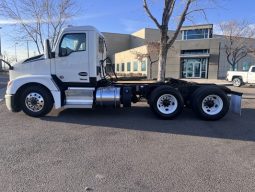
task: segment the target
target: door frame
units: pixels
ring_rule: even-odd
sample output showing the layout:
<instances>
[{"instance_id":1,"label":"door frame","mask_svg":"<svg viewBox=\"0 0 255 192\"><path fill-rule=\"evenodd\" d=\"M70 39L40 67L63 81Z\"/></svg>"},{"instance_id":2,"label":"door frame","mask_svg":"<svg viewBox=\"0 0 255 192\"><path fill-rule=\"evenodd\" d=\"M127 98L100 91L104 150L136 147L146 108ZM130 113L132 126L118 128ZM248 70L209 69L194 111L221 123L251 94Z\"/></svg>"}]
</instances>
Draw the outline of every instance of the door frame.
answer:
<instances>
[{"instance_id":1,"label":"door frame","mask_svg":"<svg viewBox=\"0 0 255 192\"><path fill-rule=\"evenodd\" d=\"M192 78L196 79L195 78L201 79L203 78L202 76L202 72L206 72L205 78L207 77L208 73L208 58L182 58L183 60L182 64L182 68L181 74L182 72L182 78L192 79ZM188 67L187 69L188 64L192 64L192 77L187 77ZM199 76L200 77L195 77L195 64L199 64L200 69ZM189 61L185 63L185 59L189 60L190 59L196 60L197 59L201 59L200 63L199 61L189 62ZM205 59L206 64L205 65L205 71L202 71L202 67L203 63L202 59ZM185 68L186 68L185 72L183 69L184 69L184 65L186 65ZM183 71L186 74L184 78Z\"/></svg>"}]
</instances>

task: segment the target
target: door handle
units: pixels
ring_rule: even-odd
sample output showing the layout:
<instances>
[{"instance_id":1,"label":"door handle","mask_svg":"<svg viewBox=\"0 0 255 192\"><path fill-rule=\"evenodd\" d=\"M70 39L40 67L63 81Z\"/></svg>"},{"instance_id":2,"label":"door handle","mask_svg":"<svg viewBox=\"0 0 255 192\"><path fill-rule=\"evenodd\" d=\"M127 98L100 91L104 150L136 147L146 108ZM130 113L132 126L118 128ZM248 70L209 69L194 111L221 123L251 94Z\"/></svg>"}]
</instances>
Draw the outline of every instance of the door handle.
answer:
<instances>
[{"instance_id":1,"label":"door handle","mask_svg":"<svg viewBox=\"0 0 255 192\"><path fill-rule=\"evenodd\" d=\"M79 76L88 76L88 73L86 72L81 72L80 71Z\"/></svg>"}]
</instances>

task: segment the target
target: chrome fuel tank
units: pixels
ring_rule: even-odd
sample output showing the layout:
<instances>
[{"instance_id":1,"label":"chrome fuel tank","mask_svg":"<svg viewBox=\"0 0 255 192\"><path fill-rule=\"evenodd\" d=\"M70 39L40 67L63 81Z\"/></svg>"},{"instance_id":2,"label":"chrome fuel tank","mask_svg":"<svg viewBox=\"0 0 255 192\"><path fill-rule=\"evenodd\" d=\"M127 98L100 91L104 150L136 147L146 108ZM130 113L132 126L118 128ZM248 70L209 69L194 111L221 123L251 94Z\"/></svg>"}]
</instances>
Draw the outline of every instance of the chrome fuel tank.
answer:
<instances>
[{"instance_id":1,"label":"chrome fuel tank","mask_svg":"<svg viewBox=\"0 0 255 192\"><path fill-rule=\"evenodd\" d=\"M107 106L120 107L120 96L120 88L118 87L101 87L97 89L96 94L96 105L101 106Z\"/></svg>"}]
</instances>

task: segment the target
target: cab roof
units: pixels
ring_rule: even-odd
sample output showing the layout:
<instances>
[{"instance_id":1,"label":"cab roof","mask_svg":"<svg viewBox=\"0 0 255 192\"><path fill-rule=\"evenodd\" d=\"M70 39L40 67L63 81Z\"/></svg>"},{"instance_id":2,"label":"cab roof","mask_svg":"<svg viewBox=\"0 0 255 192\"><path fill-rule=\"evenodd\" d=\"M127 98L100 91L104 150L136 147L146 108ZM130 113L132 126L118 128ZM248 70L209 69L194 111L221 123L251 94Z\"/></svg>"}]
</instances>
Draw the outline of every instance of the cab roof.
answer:
<instances>
[{"instance_id":1,"label":"cab roof","mask_svg":"<svg viewBox=\"0 0 255 192\"><path fill-rule=\"evenodd\" d=\"M92 26L69 26L65 28L64 27L63 32L81 31L94 31L101 35L102 36L104 35L98 30L94 27Z\"/></svg>"}]
</instances>

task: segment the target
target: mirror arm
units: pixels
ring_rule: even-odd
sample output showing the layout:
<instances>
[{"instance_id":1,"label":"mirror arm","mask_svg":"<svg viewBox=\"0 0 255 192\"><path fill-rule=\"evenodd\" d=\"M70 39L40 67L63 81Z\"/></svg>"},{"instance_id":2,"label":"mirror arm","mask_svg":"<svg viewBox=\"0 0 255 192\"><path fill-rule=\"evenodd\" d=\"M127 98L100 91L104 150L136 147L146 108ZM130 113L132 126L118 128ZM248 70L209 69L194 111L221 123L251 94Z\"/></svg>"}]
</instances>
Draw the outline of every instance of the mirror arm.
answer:
<instances>
[{"instance_id":1,"label":"mirror arm","mask_svg":"<svg viewBox=\"0 0 255 192\"><path fill-rule=\"evenodd\" d=\"M9 69L9 70L13 70L14 68L10 63L2 59L0 59L1 62L3 62L8 65Z\"/></svg>"}]
</instances>

